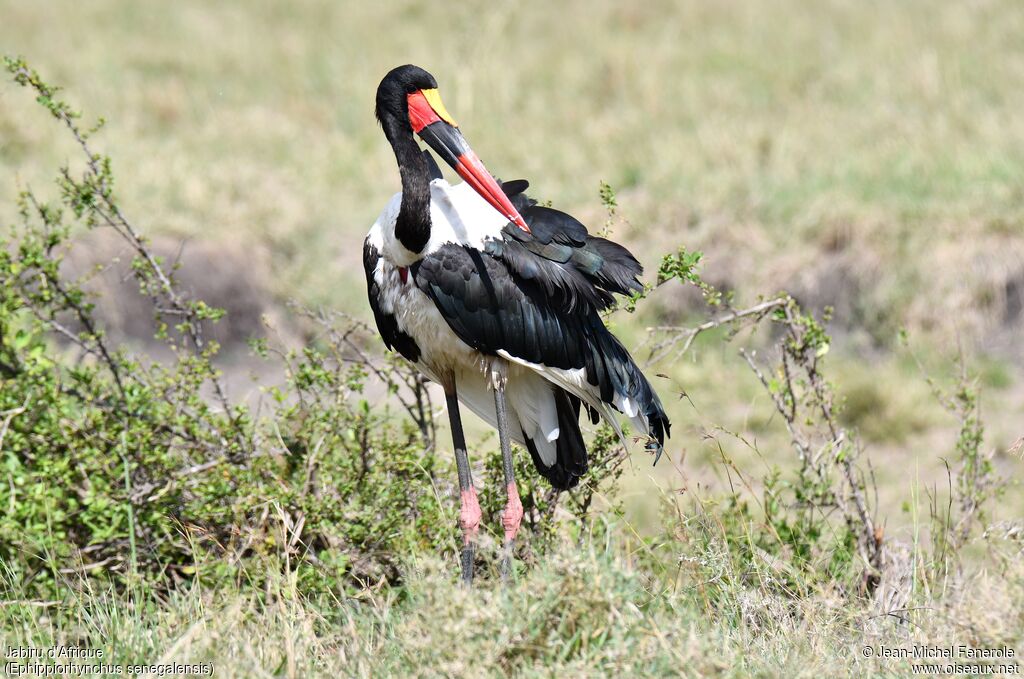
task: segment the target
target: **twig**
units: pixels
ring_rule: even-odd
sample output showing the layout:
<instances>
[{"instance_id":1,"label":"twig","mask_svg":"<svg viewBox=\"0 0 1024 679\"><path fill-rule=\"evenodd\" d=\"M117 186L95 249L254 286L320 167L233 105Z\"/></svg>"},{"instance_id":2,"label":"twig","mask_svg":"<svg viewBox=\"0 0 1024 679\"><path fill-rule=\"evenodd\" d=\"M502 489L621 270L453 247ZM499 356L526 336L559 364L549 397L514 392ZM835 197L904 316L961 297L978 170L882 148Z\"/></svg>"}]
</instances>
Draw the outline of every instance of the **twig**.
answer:
<instances>
[{"instance_id":1,"label":"twig","mask_svg":"<svg viewBox=\"0 0 1024 679\"><path fill-rule=\"evenodd\" d=\"M672 333L671 336L653 345L649 354L648 363L657 363L675 351L676 358L680 357L686 353L696 338L703 332L721 327L749 317L754 317L758 320L772 310L785 306L790 300L788 295L774 298L742 310L733 310L719 317L704 322L697 326L690 328L681 328L677 326L657 326L648 328L648 333ZM681 341L682 345L676 352L675 348Z\"/></svg>"}]
</instances>

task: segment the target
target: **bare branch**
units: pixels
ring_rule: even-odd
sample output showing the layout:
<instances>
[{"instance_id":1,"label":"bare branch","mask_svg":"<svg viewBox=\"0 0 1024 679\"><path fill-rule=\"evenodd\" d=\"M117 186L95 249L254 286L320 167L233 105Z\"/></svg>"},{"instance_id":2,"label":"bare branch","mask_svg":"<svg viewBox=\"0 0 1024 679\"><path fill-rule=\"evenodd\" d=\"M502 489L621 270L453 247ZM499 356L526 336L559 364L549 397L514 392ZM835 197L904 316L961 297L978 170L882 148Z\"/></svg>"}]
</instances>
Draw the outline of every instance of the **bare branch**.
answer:
<instances>
[{"instance_id":1,"label":"bare branch","mask_svg":"<svg viewBox=\"0 0 1024 679\"><path fill-rule=\"evenodd\" d=\"M669 336L658 342L651 347L647 363L656 363L674 352L677 359L686 353L698 335L704 332L735 323L740 320L752 318L755 323L771 311L785 306L791 299L787 296L780 296L745 309L739 310L732 310L723 315L704 322L697 326L690 328L683 328L676 326L656 326L647 329L650 336L656 333L665 333Z\"/></svg>"}]
</instances>

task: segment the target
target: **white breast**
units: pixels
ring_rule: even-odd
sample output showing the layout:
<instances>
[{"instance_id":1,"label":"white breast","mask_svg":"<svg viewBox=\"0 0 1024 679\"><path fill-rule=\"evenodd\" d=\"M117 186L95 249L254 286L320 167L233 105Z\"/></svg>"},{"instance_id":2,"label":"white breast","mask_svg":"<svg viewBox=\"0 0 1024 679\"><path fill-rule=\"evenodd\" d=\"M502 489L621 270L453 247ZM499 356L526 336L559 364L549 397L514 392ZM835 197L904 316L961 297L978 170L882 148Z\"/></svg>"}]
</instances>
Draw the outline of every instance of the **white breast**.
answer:
<instances>
[{"instance_id":1,"label":"white breast","mask_svg":"<svg viewBox=\"0 0 1024 679\"><path fill-rule=\"evenodd\" d=\"M456 243L482 250L486 238L501 238L501 230L509 222L466 183L460 183L453 186L443 179L435 179L430 183L431 199L430 209L431 219L431 237L423 251L419 253L412 253L404 247L395 235L394 228L400 208L401 192L394 195L374 224L374 228L380 227L383 243L379 248L384 257L396 266L407 266L436 251L445 244Z\"/></svg>"},{"instance_id":2,"label":"white breast","mask_svg":"<svg viewBox=\"0 0 1024 679\"><path fill-rule=\"evenodd\" d=\"M431 378L436 380L441 374L465 369L482 370L485 358L457 337L428 296L417 288L409 275L404 282L399 270L436 251L445 244L456 243L482 249L484 237L499 235L506 221L466 184L450 185L442 179L431 181L431 237L422 253L412 253L395 237L394 228L401 202L401 193L394 195L368 233L367 240L382 254L373 275L380 289L379 303L382 311L395 317L399 329L413 338L420 349L422 366Z\"/></svg>"}]
</instances>

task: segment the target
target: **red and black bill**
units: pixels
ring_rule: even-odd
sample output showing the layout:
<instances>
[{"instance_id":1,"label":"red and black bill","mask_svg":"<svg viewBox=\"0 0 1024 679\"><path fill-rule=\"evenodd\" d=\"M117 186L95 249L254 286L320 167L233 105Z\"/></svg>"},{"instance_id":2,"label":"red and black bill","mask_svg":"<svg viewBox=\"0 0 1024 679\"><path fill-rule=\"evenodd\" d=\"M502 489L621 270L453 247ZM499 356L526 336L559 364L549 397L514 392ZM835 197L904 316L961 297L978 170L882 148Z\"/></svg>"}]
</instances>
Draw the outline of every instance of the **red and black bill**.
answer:
<instances>
[{"instance_id":1,"label":"red and black bill","mask_svg":"<svg viewBox=\"0 0 1024 679\"><path fill-rule=\"evenodd\" d=\"M436 89L415 91L407 96L410 123L414 131L480 195L501 214L526 232L531 231L525 221L502 190L500 186L470 147L459 130L457 125L445 108Z\"/></svg>"}]
</instances>

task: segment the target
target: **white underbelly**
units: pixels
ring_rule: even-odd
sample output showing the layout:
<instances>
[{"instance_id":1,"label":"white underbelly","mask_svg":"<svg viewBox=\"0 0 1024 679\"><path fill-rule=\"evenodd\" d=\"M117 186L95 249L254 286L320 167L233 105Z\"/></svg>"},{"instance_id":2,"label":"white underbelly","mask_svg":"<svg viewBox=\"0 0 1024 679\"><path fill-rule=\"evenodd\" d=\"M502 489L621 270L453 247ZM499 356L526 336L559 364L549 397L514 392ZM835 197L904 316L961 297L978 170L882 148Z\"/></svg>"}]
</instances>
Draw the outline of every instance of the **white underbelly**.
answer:
<instances>
[{"instance_id":1,"label":"white underbelly","mask_svg":"<svg viewBox=\"0 0 1024 679\"><path fill-rule=\"evenodd\" d=\"M468 345L456 335L431 299L413 283L410 275L404 283L396 267L382 259L379 265L377 276L382 285L382 309L394 316L399 329L413 339L420 351L418 365L431 378L441 383L447 376L466 371L475 371L484 374L489 364L485 356Z\"/></svg>"}]
</instances>

